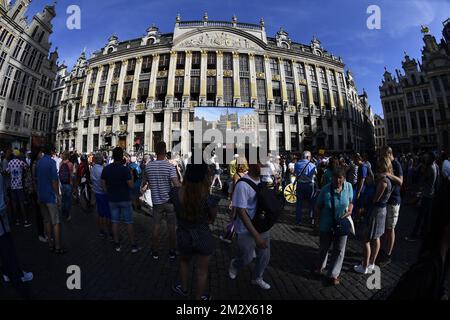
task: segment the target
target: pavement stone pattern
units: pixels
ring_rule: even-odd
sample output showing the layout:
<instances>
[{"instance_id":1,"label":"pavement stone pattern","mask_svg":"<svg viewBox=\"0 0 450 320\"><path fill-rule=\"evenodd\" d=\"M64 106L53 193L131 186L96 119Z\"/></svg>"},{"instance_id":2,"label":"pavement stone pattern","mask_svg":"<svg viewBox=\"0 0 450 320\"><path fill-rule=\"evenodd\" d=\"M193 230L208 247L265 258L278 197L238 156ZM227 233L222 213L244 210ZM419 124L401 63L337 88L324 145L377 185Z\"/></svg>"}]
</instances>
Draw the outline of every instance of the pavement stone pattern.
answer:
<instances>
[{"instance_id":1,"label":"pavement stone pattern","mask_svg":"<svg viewBox=\"0 0 450 320\"><path fill-rule=\"evenodd\" d=\"M38 241L34 225L29 229L13 226L13 233L20 262L24 270L34 272L34 279L30 284L33 299L46 300L54 299L63 300L180 300L172 291L171 286L178 280L179 260L170 261L168 257L168 242L165 225L163 222L160 255L159 260L154 260L150 253L152 218L139 213L135 214L135 232L138 244L143 250L132 255L125 228L121 228L122 252L114 252L112 243L98 236L95 211L88 213L75 206L72 212L72 221L63 223L63 242L68 251L65 255L58 256L50 252L47 245ZM271 231L271 260L263 278L273 287L266 291L251 284L251 267L244 269L234 281L228 278L229 261L236 255L237 249L235 242L231 245L224 243L219 239L229 220L227 211L228 203L227 199L222 199L218 216L212 229L216 242L216 249L210 261L210 292L214 300L368 300L378 291L368 289L366 283L368 276L356 274L352 267L359 262L362 256L362 243L353 237L348 241L345 260L341 276L341 285L334 287L327 286L323 279L317 279L310 274L317 259L319 239L307 223L295 227L295 206L287 205L279 222ZM392 263L381 269L381 288L392 287L417 257L419 242L405 242L404 237L410 232L416 216L416 208L404 205L401 211L397 232L397 242ZM81 270L81 290L67 290L66 280L70 276L66 271L69 265L78 265ZM18 298L14 288L0 280L0 299L13 300ZM194 282L195 270L192 266L192 285ZM445 286L450 289L450 282L448 278ZM191 289L189 299L193 298L194 293Z\"/></svg>"}]
</instances>

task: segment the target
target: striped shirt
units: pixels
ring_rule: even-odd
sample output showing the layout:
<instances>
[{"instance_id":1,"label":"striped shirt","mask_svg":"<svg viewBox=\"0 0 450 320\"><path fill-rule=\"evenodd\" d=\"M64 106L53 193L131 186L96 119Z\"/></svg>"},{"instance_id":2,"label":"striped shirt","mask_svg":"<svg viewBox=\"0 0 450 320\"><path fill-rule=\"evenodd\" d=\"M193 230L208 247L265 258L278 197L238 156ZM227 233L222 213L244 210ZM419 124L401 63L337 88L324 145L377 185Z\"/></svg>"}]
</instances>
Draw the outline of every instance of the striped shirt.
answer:
<instances>
[{"instance_id":1,"label":"striped shirt","mask_svg":"<svg viewBox=\"0 0 450 320\"><path fill-rule=\"evenodd\" d=\"M144 181L148 182L151 193L152 201L154 205L158 205L167 203L170 199L169 193L172 187L171 179L178 177L175 167L166 160L156 160L147 164L145 170Z\"/></svg>"}]
</instances>

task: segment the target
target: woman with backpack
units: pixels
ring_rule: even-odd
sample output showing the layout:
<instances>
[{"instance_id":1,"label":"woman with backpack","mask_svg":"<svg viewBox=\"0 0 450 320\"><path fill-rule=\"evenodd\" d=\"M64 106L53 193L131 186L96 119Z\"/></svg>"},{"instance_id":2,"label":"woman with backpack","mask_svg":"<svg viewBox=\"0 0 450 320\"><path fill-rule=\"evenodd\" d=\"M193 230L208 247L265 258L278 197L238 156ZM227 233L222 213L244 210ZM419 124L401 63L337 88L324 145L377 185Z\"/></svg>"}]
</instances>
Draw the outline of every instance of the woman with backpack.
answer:
<instances>
[{"instance_id":1,"label":"woman with backpack","mask_svg":"<svg viewBox=\"0 0 450 320\"><path fill-rule=\"evenodd\" d=\"M73 188L72 184L72 180L73 164L69 160L69 154L67 151L62 154L62 160L60 165L58 174L61 187L62 198L61 199L61 205L62 217L66 219L66 221L70 221L71 217L70 213L72 205L72 192Z\"/></svg>"},{"instance_id":2,"label":"woman with backpack","mask_svg":"<svg viewBox=\"0 0 450 320\"><path fill-rule=\"evenodd\" d=\"M369 212L365 214L364 221L365 219L364 246L363 251L364 257L362 262L354 267L355 272L363 274L371 273L375 269L375 264L380 248L380 237L384 234L387 211L387 204L392 192L392 184L390 180L387 176L388 173L393 174L391 159L383 157L378 160L378 178L376 184L376 189L375 194L372 200L373 205Z\"/></svg>"}]
</instances>

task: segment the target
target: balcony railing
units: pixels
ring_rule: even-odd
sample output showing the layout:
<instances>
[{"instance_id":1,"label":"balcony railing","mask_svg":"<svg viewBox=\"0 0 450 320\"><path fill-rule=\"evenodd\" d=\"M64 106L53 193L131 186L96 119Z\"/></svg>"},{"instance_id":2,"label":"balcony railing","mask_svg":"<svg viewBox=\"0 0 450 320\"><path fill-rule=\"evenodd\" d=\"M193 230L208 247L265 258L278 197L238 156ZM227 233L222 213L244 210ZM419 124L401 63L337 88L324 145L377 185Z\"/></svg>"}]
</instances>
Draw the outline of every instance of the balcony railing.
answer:
<instances>
[{"instance_id":1,"label":"balcony railing","mask_svg":"<svg viewBox=\"0 0 450 320\"><path fill-rule=\"evenodd\" d=\"M206 101L206 106L211 107L215 106L216 105L215 101Z\"/></svg>"},{"instance_id":2,"label":"balcony railing","mask_svg":"<svg viewBox=\"0 0 450 320\"><path fill-rule=\"evenodd\" d=\"M129 110L129 105L121 105L119 110L121 110L118 112L128 112Z\"/></svg>"},{"instance_id":3,"label":"balcony railing","mask_svg":"<svg viewBox=\"0 0 450 320\"><path fill-rule=\"evenodd\" d=\"M182 105L182 102L180 101L174 101L173 104L173 108L176 109L180 109Z\"/></svg>"},{"instance_id":4,"label":"balcony railing","mask_svg":"<svg viewBox=\"0 0 450 320\"><path fill-rule=\"evenodd\" d=\"M201 73L200 69L192 69L191 72L191 76L200 76L200 72Z\"/></svg>"},{"instance_id":5,"label":"balcony railing","mask_svg":"<svg viewBox=\"0 0 450 320\"><path fill-rule=\"evenodd\" d=\"M250 76L250 72L248 71L240 71L239 74L240 77L243 77L248 78Z\"/></svg>"},{"instance_id":6,"label":"balcony railing","mask_svg":"<svg viewBox=\"0 0 450 320\"><path fill-rule=\"evenodd\" d=\"M162 109L164 106L164 101L155 101L154 104L154 109Z\"/></svg>"},{"instance_id":7,"label":"balcony railing","mask_svg":"<svg viewBox=\"0 0 450 320\"><path fill-rule=\"evenodd\" d=\"M280 111L280 113L283 109L281 104L276 104L274 105L275 107L275 111Z\"/></svg>"},{"instance_id":8,"label":"balcony railing","mask_svg":"<svg viewBox=\"0 0 450 320\"><path fill-rule=\"evenodd\" d=\"M267 104L259 103L258 104L258 109L262 111L267 111Z\"/></svg>"}]
</instances>

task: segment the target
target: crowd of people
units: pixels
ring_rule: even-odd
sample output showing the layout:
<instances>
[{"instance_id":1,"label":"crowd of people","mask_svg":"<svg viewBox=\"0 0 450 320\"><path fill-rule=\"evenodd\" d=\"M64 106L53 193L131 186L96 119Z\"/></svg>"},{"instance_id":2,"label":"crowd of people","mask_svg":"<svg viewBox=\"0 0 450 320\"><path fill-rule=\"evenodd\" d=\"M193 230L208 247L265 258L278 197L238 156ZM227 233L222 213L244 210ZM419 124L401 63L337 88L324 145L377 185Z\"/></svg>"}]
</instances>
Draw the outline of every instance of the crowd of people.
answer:
<instances>
[{"instance_id":1,"label":"crowd of people","mask_svg":"<svg viewBox=\"0 0 450 320\"><path fill-rule=\"evenodd\" d=\"M326 275L330 285L339 285L348 237L353 234L361 240L363 251L360 264L354 266L354 272L369 275L375 268L390 263L395 244L395 229L399 218L400 208L407 198L416 201L420 209L414 226L406 240L415 241L427 236L436 225L433 213L437 205L436 199L450 183L450 155L430 152L395 156L391 148L385 147L370 161L365 154L339 154L327 156L323 153L316 154L306 151L301 154L275 155L270 154L256 164L248 163L244 155L236 154L226 168L215 154L201 164L190 164L190 154L182 155L168 153L164 141L155 146L155 153L138 156L128 155L119 147L115 148L110 156L104 153L82 155L66 151L59 154L47 147L34 153L23 150L8 150L1 154L0 209L0 247L3 278L13 284L25 298L29 295L23 283L33 280L33 274L20 269L11 235L10 220L20 227L28 228L35 224L39 241L47 243L50 251L58 255L66 254L67 248L62 244L61 223L71 221L73 201L78 202L97 212L99 237L109 239L118 254L124 249L124 241L120 239L120 224L126 225L131 253L135 254L142 250L134 233L134 212L141 212L153 217L151 256L156 260L160 258L161 222L166 219L169 243L168 258L174 260L179 256L180 274L172 289L177 295L188 297L189 264L193 261L197 264L195 299L209 300L211 296L207 289L209 260L214 251L214 238L209 225L214 224L220 198L215 191L220 190L229 198L230 221L220 238L229 244L237 237L238 256L231 260L228 272L230 279L236 279L240 270L255 261L252 283L267 291L272 287L263 277L270 260L270 231L258 232L253 224L258 207L258 184L275 191L284 202L283 190L291 183L296 187L295 225L310 224L320 238L317 263L312 270L316 276ZM228 177L222 183L224 168ZM303 218L304 207L309 215ZM332 256L327 257L332 246Z\"/></svg>"}]
</instances>

